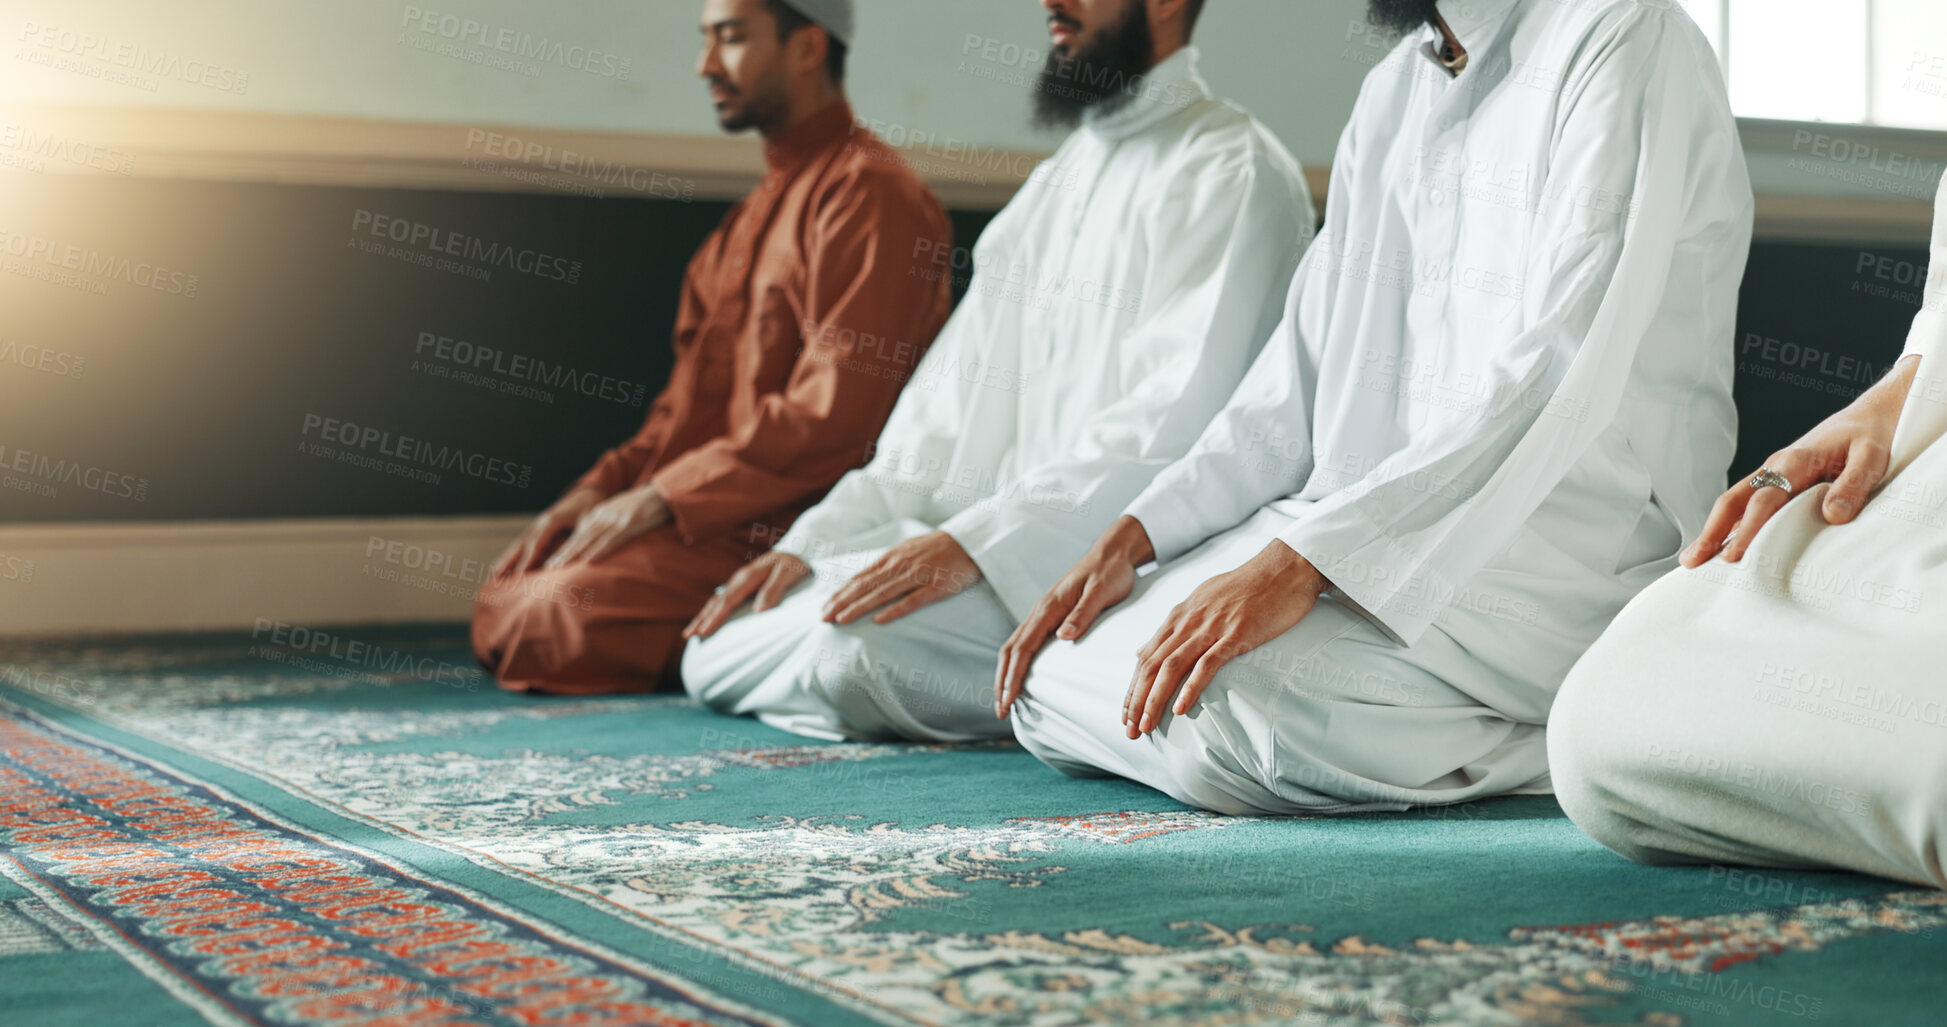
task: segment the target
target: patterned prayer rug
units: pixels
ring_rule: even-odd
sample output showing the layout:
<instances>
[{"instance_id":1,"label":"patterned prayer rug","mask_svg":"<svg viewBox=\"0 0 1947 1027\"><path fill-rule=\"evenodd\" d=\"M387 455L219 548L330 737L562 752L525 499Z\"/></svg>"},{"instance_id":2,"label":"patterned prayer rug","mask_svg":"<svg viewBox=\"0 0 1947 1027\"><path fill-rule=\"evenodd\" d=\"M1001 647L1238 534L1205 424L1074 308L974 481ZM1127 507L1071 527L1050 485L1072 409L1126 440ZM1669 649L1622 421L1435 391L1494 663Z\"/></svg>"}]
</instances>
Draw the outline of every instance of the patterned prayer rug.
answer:
<instances>
[{"instance_id":1,"label":"patterned prayer rug","mask_svg":"<svg viewBox=\"0 0 1947 1027\"><path fill-rule=\"evenodd\" d=\"M1123 781L1064 779L1011 745L811 744L746 720L717 717L678 697L551 700L502 695L471 667L462 634L392 630L308 631L275 624L248 636L11 645L0 651L0 1022L11 1026L367 1025L1192 1024L1898 1025L1938 1023L1947 955L1947 894L1852 875L1632 866L1579 834L1549 799L1509 799L1414 813L1286 820L1210 816Z\"/></svg>"}]
</instances>

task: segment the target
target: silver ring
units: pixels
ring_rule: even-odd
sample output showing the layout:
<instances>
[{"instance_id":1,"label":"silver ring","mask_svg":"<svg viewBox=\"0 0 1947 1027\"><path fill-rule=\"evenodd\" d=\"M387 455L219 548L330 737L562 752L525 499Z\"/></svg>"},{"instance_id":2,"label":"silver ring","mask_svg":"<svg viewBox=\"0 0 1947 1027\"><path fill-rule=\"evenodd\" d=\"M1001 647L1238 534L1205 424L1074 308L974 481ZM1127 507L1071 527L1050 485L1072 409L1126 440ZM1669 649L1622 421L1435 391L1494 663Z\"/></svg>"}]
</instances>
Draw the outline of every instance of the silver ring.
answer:
<instances>
[{"instance_id":1,"label":"silver ring","mask_svg":"<svg viewBox=\"0 0 1947 1027\"><path fill-rule=\"evenodd\" d=\"M1752 488L1760 490L1771 487L1782 489L1788 496L1793 494L1794 490L1790 480L1767 467L1759 470L1749 483Z\"/></svg>"},{"instance_id":2,"label":"silver ring","mask_svg":"<svg viewBox=\"0 0 1947 1027\"><path fill-rule=\"evenodd\" d=\"M715 595L720 596L727 594L728 590L727 585L720 585L715 588L714 593Z\"/></svg>"}]
</instances>

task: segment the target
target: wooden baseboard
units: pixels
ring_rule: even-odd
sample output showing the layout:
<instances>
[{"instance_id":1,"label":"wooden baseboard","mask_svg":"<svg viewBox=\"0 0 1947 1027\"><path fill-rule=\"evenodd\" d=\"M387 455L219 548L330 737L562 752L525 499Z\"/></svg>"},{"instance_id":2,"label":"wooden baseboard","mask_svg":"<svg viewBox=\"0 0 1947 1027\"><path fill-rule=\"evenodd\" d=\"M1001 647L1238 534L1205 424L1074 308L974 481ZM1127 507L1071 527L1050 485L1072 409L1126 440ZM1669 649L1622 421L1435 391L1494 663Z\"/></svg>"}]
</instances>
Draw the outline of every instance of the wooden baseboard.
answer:
<instances>
[{"instance_id":1,"label":"wooden baseboard","mask_svg":"<svg viewBox=\"0 0 1947 1027\"><path fill-rule=\"evenodd\" d=\"M467 621L474 594L492 560L532 518L494 517L79 525L0 526L0 637L249 629L265 620L310 626Z\"/></svg>"},{"instance_id":2,"label":"wooden baseboard","mask_svg":"<svg viewBox=\"0 0 1947 1027\"><path fill-rule=\"evenodd\" d=\"M1756 200L1754 237L1759 242L1849 243L1876 246L1902 245L1925 249L1930 242L1934 215L1933 203L1920 201L1898 201L1826 196L1759 195Z\"/></svg>"}]
</instances>

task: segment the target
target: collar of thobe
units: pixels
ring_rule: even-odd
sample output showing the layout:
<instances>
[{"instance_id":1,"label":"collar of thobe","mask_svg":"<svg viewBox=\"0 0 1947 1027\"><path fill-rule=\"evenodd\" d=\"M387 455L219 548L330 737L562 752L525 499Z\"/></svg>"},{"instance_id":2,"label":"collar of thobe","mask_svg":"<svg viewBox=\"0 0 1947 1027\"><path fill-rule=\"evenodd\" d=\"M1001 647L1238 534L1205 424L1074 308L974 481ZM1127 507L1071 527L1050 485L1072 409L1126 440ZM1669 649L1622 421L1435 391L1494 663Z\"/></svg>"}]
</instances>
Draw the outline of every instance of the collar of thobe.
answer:
<instances>
[{"instance_id":1,"label":"collar of thobe","mask_svg":"<svg viewBox=\"0 0 1947 1027\"><path fill-rule=\"evenodd\" d=\"M1083 127L1095 134L1113 140L1125 138L1156 124L1170 115L1210 96L1210 90L1197 71L1198 53L1194 46L1186 46L1155 66L1146 74L1124 87L1133 94L1128 101L1107 112L1092 109L1084 114Z\"/></svg>"},{"instance_id":2,"label":"collar of thobe","mask_svg":"<svg viewBox=\"0 0 1947 1027\"><path fill-rule=\"evenodd\" d=\"M1523 0L1437 0L1437 10L1463 48L1471 54L1487 45L1495 33ZM1445 67L1441 53L1443 38L1437 26L1429 25L1423 30L1427 39L1421 49L1425 57Z\"/></svg>"},{"instance_id":3,"label":"collar of thobe","mask_svg":"<svg viewBox=\"0 0 1947 1027\"><path fill-rule=\"evenodd\" d=\"M764 147L765 158L770 168L780 171L794 170L822 151L850 137L855 128L853 112L847 101L841 99L833 102L775 139L766 140Z\"/></svg>"}]
</instances>

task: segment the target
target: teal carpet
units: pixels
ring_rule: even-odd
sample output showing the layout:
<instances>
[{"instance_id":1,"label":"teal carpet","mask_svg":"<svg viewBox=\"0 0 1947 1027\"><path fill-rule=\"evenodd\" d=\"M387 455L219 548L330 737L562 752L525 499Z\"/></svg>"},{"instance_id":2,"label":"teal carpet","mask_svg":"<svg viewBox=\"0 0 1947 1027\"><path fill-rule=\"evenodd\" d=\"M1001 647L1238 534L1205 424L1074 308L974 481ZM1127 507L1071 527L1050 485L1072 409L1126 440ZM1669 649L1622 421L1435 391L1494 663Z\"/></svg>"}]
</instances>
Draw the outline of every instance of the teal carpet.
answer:
<instances>
[{"instance_id":1,"label":"teal carpet","mask_svg":"<svg viewBox=\"0 0 1947 1027\"><path fill-rule=\"evenodd\" d=\"M12 1027L227 1024L507 1025L1022 1024L1899 1025L1939 1024L1947 984L1947 895L1851 875L1636 867L1585 839L1548 799L1510 799L1404 814L1282 820L1210 816L1123 781L1064 779L1012 746L817 745L671 697L539 700L500 694L472 668L459 632L353 630L307 639L286 634L13 645L0 652L0 1022Z\"/></svg>"}]
</instances>

